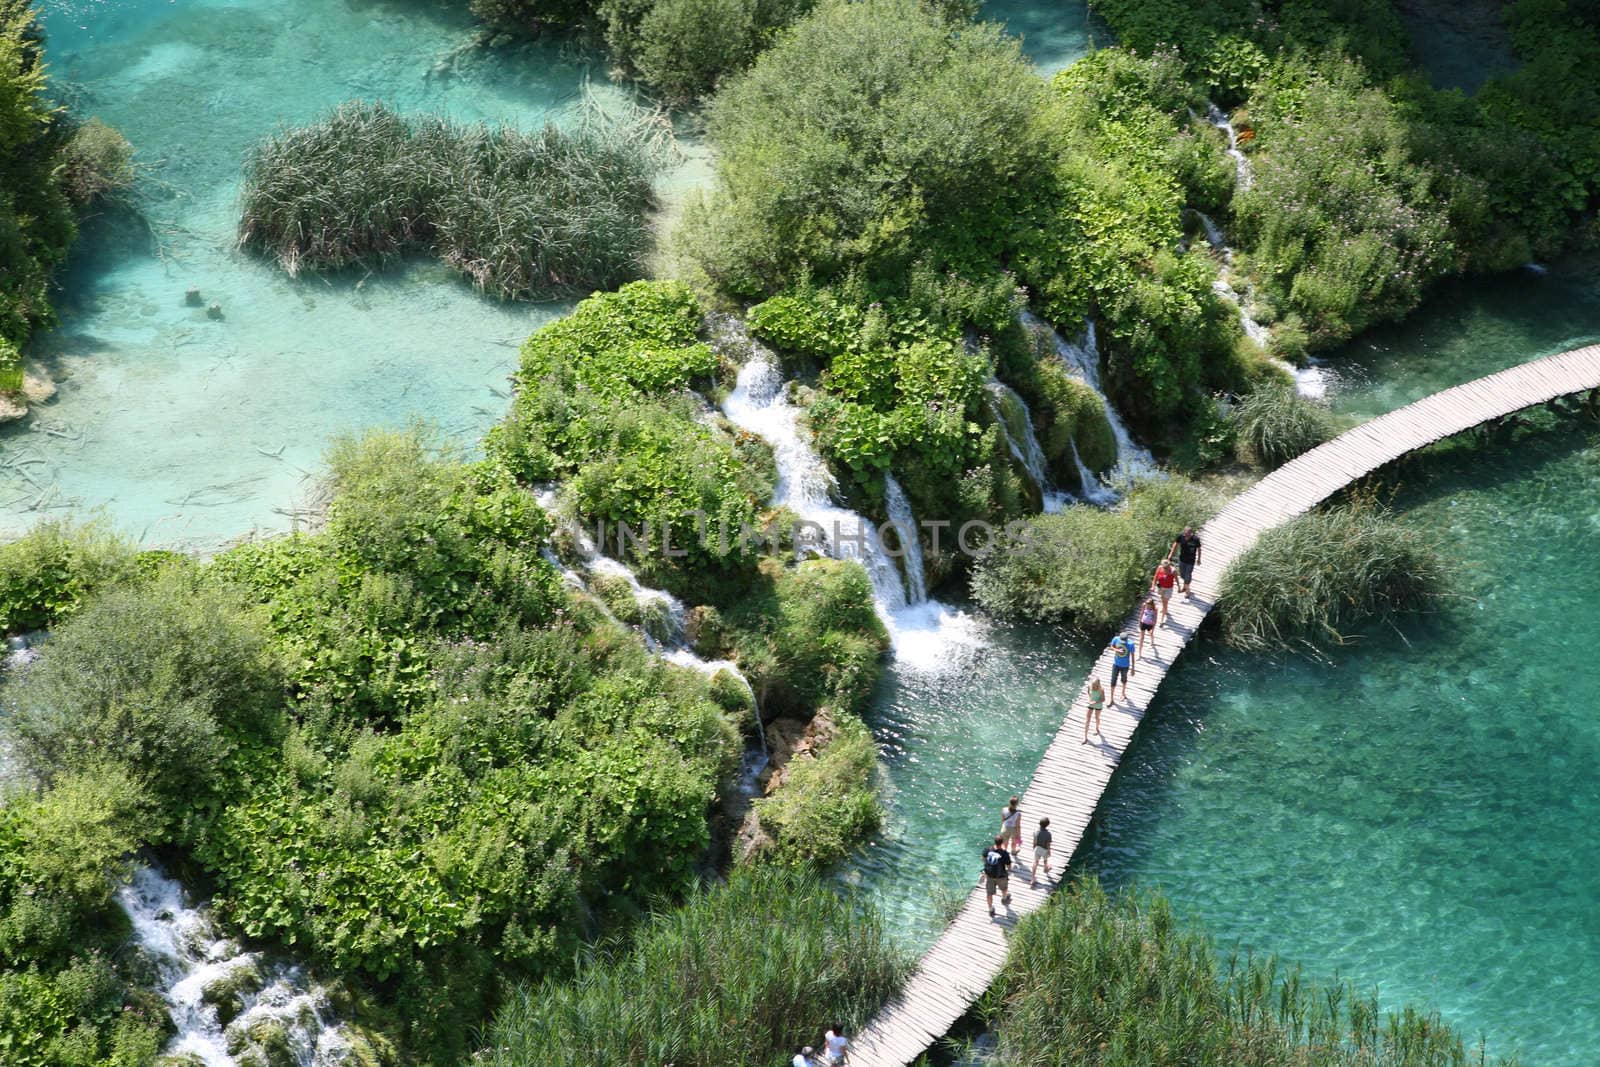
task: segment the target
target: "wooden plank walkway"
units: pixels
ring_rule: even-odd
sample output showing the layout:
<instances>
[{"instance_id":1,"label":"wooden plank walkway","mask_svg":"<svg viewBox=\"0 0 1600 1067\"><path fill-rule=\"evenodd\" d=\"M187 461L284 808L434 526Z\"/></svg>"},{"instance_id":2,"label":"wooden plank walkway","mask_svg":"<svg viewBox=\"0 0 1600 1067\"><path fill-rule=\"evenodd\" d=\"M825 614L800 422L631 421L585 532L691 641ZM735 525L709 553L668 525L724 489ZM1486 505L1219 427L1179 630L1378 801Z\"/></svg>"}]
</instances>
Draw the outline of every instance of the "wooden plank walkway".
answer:
<instances>
[{"instance_id":1,"label":"wooden plank walkway","mask_svg":"<svg viewBox=\"0 0 1600 1067\"><path fill-rule=\"evenodd\" d=\"M1041 816L1050 817L1056 863L1063 866L1078 846L1102 795L1161 681L1214 605L1222 572L1267 530L1305 512L1350 483L1419 448L1500 417L1563 396L1600 387L1599 344L1529 362L1435 394L1363 424L1284 465L1229 502L1201 532L1204 548L1188 601L1175 593L1169 623L1157 629L1153 654L1148 643L1128 688L1129 701L1109 704L1102 715L1104 738L1082 744L1088 678L1021 797L1025 847L1011 880L1012 905L993 919L988 914L982 886L973 889L955 920L921 960L900 997L888 1005L852 1043L852 1067L904 1067L946 1033L999 974L1007 954L1007 937L1019 918L1043 905L1054 885L1030 885L1026 873L1032 859L1031 834ZM1109 682L1111 656L1108 648L1096 662L1093 675ZM972 842L974 875L985 840ZM1136 621L1130 617L1122 632L1137 634ZM1003 798L996 797L996 832Z\"/></svg>"}]
</instances>

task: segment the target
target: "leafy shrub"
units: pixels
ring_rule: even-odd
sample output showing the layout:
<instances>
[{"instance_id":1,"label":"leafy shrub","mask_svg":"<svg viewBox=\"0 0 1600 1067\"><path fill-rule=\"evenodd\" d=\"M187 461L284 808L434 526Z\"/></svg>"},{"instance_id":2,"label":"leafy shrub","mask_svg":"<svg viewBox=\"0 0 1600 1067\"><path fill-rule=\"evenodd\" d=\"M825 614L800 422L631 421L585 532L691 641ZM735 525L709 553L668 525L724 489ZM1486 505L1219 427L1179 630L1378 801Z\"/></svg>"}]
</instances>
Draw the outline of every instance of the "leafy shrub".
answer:
<instances>
[{"instance_id":1,"label":"leafy shrub","mask_svg":"<svg viewBox=\"0 0 1600 1067\"><path fill-rule=\"evenodd\" d=\"M63 178L68 195L81 207L97 200L126 190L132 186L135 176L132 160L132 147L124 135L97 118L91 117L75 129L63 148Z\"/></svg>"},{"instance_id":2,"label":"leafy shrub","mask_svg":"<svg viewBox=\"0 0 1600 1067\"><path fill-rule=\"evenodd\" d=\"M1064 621L1087 630L1103 630L1123 623L1160 560L1184 525L1201 526L1218 508L1210 493L1177 477L1135 485L1121 511L1108 511L1077 503L1055 514L1033 517L1024 527L999 538L993 550L977 563L971 587L979 602L997 614L1043 621Z\"/></svg>"},{"instance_id":3,"label":"leafy shrub","mask_svg":"<svg viewBox=\"0 0 1600 1067\"><path fill-rule=\"evenodd\" d=\"M42 659L8 687L8 700L13 706L9 727L18 757L43 782L115 760L149 788L168 813L195 810L221 786L229 761L241 747L273 742L281 727L282 677L263 628L244 611L239 598L221 590L197 587L188 575L173 572L145 587L111 590L59 625Z\"/></svg>"},{"instance_id":4,"label":"leafy shrub","mask_svg":"<svg viewBox=\"0 0 1600 1067\"><path fill-rule=\"evenodd\" d=\"M999 998L997 1063L1006 1067L1053 1063L1090 1063L1116 1067L1161 1063L1271 1067L1350 1067L1359 1063L1392 1067L1459 1067L1486 1062L1467 1052L1460 1037L1436 1014L1410 1008L1384 1015L1374 995L1359 995L1349 983L1316 984L1272 958L1219 959L1210 940L1195 926L1181 923L1164 897L1126 891L1110 897L1093 879L1078 879L1059 889L1047 906L1020 923L996 990Z\"/></svg>"},{"instance_id":5,"label":"leafy shrub","mask_svg":"<svg viewBox=\"0 0 1600 1067\"><path fill-rule=\"evenodd\" d=\"M64 260L76 232L72 205L63 187L60 168L60 146L63 133L59 112L49 103L41 37L32 5L8 0L0 6L0 371L4 371L6 348L22 349L34 329L54 322L49 299L50 279L54 267ZM0 382L0 391L16 391L21 381Z\"/></svg>"},{"instance_id":6,"label":"leafy shrub","mask_svg":"<svg viewBox=\"0 0 1600 1067\"><path fill-rule=\"evenodd\" d=\"M541 328L523 345L521 376L533 381L569 366L583 386L605 396L620 398L636 395L656 396L708 381L718 368L710 346L697 340L704 311L688 287L676 282L638 281L613 292L592 294L568 315Z\"/></svg>"},{"instance_id":7,"label":"leafy shrub","mask_svg":"<svg viewBox=\"0 0 1600 1067\"><path fill-rule=\"evenodd\" d=\"M135 577L139 572L134 547L97 524L74 525L58 522L42 522L22 537L0 547L0 634L46 629L71 616L92 593Z\"/></svg>"},{"instance_id":8,"label":"leafy shrub","mask_svg":"<svg viewBox=\"0 0 1600 1067\"><path fill-rule=\"evenodd\" d=\"M1270 469L1281 465L1332 438L1337 431L1335 418L1326 407L1298 395L1293 388L1285 386L1263 386L1245 395L1236 406L1230 416L1236 431L1236 446L1242 460Z\"/></svg>"},{"instance_id":9,"label":"leafy shrub","mask_svg":"<svg viewBox=\"0 0 1600 1067\"><path fill-rule=\"evenodd\" d=\"M407 254L431 252L470 278L478 288L505 298L527 299L617 284L637 275L650 240L646 216L653 204L652 180L659 166L658 127L643 115L621 120L605 119L592 107L566 128L549 123L538 132L455 124L439 116L407 120L385 105L355 101L340 106L317 124L286 130L253 146L246 160L239 238L242 247L274 258L289 274L361 264L377 269Z\"/></svg>"},{"instance_id":10,"label":"leafy shrub","mask_svg":"<svg viewBox=\"0 0 1600 1067\"><path fill-rule=\"evenodd\" d=\"M877 764L877 748L869 730L858 718L841 718L819 753L796 757L783 767L781 788L753 803L763 832L769 836L773 844L759 855L784 863L829 865L842 859L881 823L882 814L871 785Z\"/></svg>"},{"instance_id":11,"label":"leafy shrub","mask_svg":"<svg viewBox=\"0 0 1600 1067\"><path fill-rule=\"evenodd\" d=\"M831 0L797 23L713 101L709 120L722 190L707 204L687 211L679 234L686 250L720 287L745 296L769 295L799 281L808 267L820 281L832 281L859 265L870 278L901 276L929 245L942 250L943 264L988 266L1007 241L998 206L1024 189L1042 167L1044 147L1038 123L1040 88L1013 41L993 25L966 26L956 35L940 13L916 0L873 0L861 4Z\"/></svg>"},{"instance_id":12,"label":"leafy shrub","mask_svg":"<svg viewBox=\"0 0 1600 1067\"><path fill-rule=\"evenodd\" d=\"M1327 640L1342 644L1350 640L1349 627L1371 620L1381 621L1434 606L1441 599L1447 567L1437 544L1427 534L1409 526L1367 502L1309 513L1263 533L1255 545L1227 568L1221 587L1223 634L1230 644L1247 649L1296 646Z\"/></svg>"},{"instance_id":13,"label":"leafy shrub","mask_svg":"<svg viewBox=\"0 0 1600 1067\"><path fill-rule=\"evenodd\" d=\"M841 896L810 873L766 867L739 872L679 909L652 917L627 948L614 944L584 963L571 981L550 981L521 990L499 1013L479 1058L498 1067L606 1064L622 1067L758 1065L772 1063L798 1039L837 1017L852 1026L863 1022L899 987L908 965L869 905Z\"/></svg>"}]
</instances>

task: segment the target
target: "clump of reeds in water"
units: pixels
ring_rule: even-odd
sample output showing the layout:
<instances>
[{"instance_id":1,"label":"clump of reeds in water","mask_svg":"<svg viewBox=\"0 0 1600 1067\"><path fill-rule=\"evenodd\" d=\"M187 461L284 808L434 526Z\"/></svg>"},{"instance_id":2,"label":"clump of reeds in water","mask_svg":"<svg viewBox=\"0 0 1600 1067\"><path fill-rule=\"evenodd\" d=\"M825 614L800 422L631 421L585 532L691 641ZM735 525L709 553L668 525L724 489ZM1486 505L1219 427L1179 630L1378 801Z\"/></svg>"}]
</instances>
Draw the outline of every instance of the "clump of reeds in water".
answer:
<instances>
[{"instance_id":1,"label":"clump of reeds in water","mask_svg":"<svg viewBox=\"0 0 1600 1067\"><path fill-rule=\"evenodd\" d=\"M1443 594L1447 567L1436 541L1422 529L1403 523L1369 499L1310 513L1268 531L1223 574L1220 595L1224 639L1237 647L1254 650L1310 644L1321 639L1345 644L1352 626L1434 607Z\"/></svg>"},{"instance_id":2,"label":"clump of reeds in water","mask_svg":"<svg viewBox=\"0 0 1600 1067\"><path fill-rule=\"evenodd\" d=\"M331 270L357 265L378 269L405 255L434 254L469 277L479 289L504 298L527 299L614 287L639 275L651 240L647 215L654 203L652 182L666 158L671 136L658 117L639 110L609 115L589 101L563 124L549 123L537 131L459 123L435 115L406 119L384 104L352 101L309 126L286 129L254 146L246 157L239 236L241 247L272 257L292 276L303 270Z\"/></svg>"},{"instance_id":3,"label":"clump of reeds in water","mask_svg":"<svg viewBox=\"0 0 1600 1067\"><path fill-rule=\"evenodd\" d=\"M661 1067L767 1067L797 1043L820 1044L821 1031L838 1020L851 1027L861 1024L896 991L908 964L871 908L841 894L814 873L770 865L736 871L730 881L646 921L629 944L604 949L580 964L575 977L532 985L513 995L497 1016L477 1061L508 1067Z\"/></svg>"},{"instance_id":4,"label":"clump of reeds in water","mask_svg":"<svg viewBox=\"0 0 1600 1067\"><path fill-rule=\"evenodd\" d=\"M1301 396L1288 386L1268 385L1257 388L1242 398L1233 412L1239 459L1268 468L1275 468L1332 438L1337 431L1336 419L1328 409Z\"/></svg>"},{"instance_id":5,"label":"clump of reeds in water","mask_svg":"<svg viewBox=\"0 0 1600 1067\"><path fill-rule=\"evenodd\" d=\"M1346 983L1315 984L1273 959L1231 956L1221 961L1203 931L1179 921L1164 898L1125 891L1111 897L1091 877L1062 887L1048 906L1023 921L1012 940L1006 967L994 991L999 1044L995 1067L1036 1067L1041 1064L1092 1064L1101 1067L1144 1067L1155 1064L1232 1067L1456 1067L1487 1062L1481 1050L1468 1051L1459 1035L1436 1014L1407 1008L1398 1013L1383 1013L1373 995L1362 996Z\"/></svg>"}]
</instances>

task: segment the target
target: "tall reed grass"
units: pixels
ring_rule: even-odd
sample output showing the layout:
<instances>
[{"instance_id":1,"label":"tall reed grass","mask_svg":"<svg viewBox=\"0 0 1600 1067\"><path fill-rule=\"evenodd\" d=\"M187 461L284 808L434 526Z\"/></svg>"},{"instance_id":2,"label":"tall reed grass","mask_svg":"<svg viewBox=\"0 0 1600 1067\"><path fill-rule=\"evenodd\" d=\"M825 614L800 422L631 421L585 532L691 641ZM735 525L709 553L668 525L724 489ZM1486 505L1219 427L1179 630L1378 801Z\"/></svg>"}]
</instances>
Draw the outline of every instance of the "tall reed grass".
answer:
<instances>
[{"instance_id":1,"label":"tall reed grass","mask_svg":"<svg viewBox=\"0 0 1600 1067\"><path fill-rule=\"evenodd\" d=\"M1273 385L1259 387L1243 397L1234 411L1237 447L1242 460L1268 468L1275 468L1333 437L1337 432L1337 424L1332 413L1322 406L1299 395L1290 387Z\"/></svg>"},{"instance_id":2,"label":"tall reed grass","mask_svg":"<svg viewBox=\"0 0 1600 1067\"><path fill-rule=\"evenodd\" d=\"M1396 1014L1381 1011L1375 996L1358 994L1348 983L1315 984L1275 959L1233 955L1222 961L1203 932L1178 920L1163 897L1125 892L1111 897L1090 877L1063 887L1048 906L1025 920L1013 937L1009 959L997 986L999 1046L995 1067L1036 1067L1067 1064L1106 1067L1454 1067L1488 1063L1481 1050L1468 1051L1460 1036L1435 1013L1406 1008Z\"/></svg>"},{"instance_id":3,"label":"tall reed grass","mask_svg":"<svg viewBox=\"0 0 1600 1067\"><path fill-rule=\"evenodd\" d=\"M575 978L531 986L514 995L495 1020L477 1062L509 1067L768 1067L799 1043L818 1045L824 1029L836 1021L857 1026L881 1006L902 982L909 963L891 942L876 912L825 884L813 873L768 866L737 871L729 882L648 921L629 946L614 946L581 963Z\"/></svg>"},{"instance_id":4,"label":"tall reed grass","mask_svg":"<svg viewBox=\"0 0 1600 1067\"><path fill-rule=\"evenodd\" d=\"M1351 640L1350 627L1369 620L1383 620L1435 606L1443 594L1448 569L1437 544L1425 531L1401 522L1370 500L1310 513L1267 532L1224 573L1220 589L1221 619L1225 640L1237 647L1253 650L1309 644L1320 639L1342 644Z\"/></svg>"},{"instance_id":5,"label":"tall reed grass","mask_svg":"<svg viewBox=\"0 0 1600 1067\"><path fill-rule=\"evenodd\" d=\"M613 287L640 275L651 238L647 215L654 205L653 180L666 159L671 136L657 116L637 109L617 117L589 101L564 124L549 123L535 131L455 123L441 116L403 117L384 104L352 100L309 126L285 129L254 146L246 158L239 238L242 248L273 257L288 274L361 265L375 270L411 254L434 254L471 279L479 289L503 298L530 299Z\"/></svg>"}]
</instances>

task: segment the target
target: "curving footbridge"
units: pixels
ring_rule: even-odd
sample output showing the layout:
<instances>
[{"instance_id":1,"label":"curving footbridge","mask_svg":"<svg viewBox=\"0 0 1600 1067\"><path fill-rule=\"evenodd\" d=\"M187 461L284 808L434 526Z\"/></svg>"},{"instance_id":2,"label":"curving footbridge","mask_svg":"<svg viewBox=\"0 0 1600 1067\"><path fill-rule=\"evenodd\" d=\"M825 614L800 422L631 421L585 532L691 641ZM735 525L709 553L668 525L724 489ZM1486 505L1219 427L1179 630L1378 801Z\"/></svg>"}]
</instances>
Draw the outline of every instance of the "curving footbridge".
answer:
<instances>
[{"instance_id":1,"label":"curving footbridge","mask_svg":"<svg viewBox=\"0 0 1600 1067\"><path fill-rule=\"evenodd\" d=\"M1282 466L1228 503L1202 530L1203 557L1192 584L1192 600L1175 593L1168 625L1157 629L1153 659L1148 648L1128 686L1129 701L1108 704L1103 714L1104 741L1082 745L1087 678L1020 800L1027 844L1040 816L1050 817L1057 859L1063 866L1078 846L1111 777L1162 680L1216 602L1219 580L1230 563L1253 545L1261 533L1303 513L1351 483L1420 448L1535 405L1600 388L1600 344L1535 360L1440 392L1362 424ZM1022 915L1042 907L1054 885L1031 886L1024 874L1032 859L1027 848L1011 878L1012 905L999 916L989 917L982 887L974 889L947 930L921 960L904 990L856 1037L851 1054L852 1067L905 1067L948 1031L999 974L1007 955L1007 935ZM1111 657L1108 649L1094 665L1094 675L1109 681ZM982 842L973 841L973 872ZM1131 619L1123 632L1136 632Z\"/></svg>"}]
</instances>

